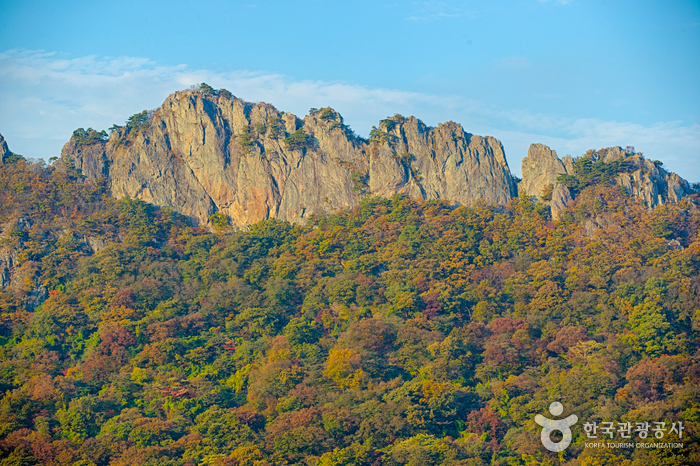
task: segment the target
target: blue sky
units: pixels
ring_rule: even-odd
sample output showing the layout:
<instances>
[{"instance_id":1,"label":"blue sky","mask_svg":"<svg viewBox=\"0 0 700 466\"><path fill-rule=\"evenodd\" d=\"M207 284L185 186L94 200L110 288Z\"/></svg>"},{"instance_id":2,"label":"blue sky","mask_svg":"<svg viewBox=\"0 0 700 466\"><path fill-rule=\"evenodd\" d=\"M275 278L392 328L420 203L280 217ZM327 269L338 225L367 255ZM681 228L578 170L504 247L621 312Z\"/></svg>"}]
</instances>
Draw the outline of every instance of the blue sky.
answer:
<instances>
[{"instance_id":1,"label":"blue sky","mask_svg":"<svg viewBox=\"0 0 700 466\"><path fill-rule=\"evenodd\" d=\"M460 122L470 133L494 136L503 142L511 168L516 175L530 143L548 144L561 155L579 155L591 148L631 145L692 182L700 179L700 1L526 0L475 2L401 2L363 1L183 2L179 1L67 2L0 0L0 129L13 151L35 158L56 156L76 127L108 128L113 123L122 124L130 114L159 106L168 94L199 82L226 88L245 100L272 102L277 108L304 116L310 107L334 106L357 133L367 136L372 125L394 113L417 116L430 125L449 120Z\"/></svg>"}]
</instances>

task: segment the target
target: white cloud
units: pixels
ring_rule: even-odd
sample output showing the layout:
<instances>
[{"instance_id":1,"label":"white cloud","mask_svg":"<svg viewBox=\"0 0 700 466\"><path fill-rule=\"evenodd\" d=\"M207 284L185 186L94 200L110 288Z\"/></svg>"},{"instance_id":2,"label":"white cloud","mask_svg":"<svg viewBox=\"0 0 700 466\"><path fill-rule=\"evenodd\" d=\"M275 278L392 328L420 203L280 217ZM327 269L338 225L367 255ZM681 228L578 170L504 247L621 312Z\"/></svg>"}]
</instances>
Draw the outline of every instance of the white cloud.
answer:
<instances>
[{"instance_id":1,"label":"white cloud","mask_svg":"<svg viewBox=\"0 0 700 466\"><path fill-rule=\"evenodd\" d=\"M630 122L607 121L590 118L570 119L550 115L534 114L518 111L498 112L499 117L504 117L514 123L518 131L496 131L513 159L525 156L530 143L544 143L555 149L560 157L568 154L576 156L583 154L589 149L599 149L605 147L631 145L651 159L658 159L664 162L666 168L679 174L690 181L700 181L700 124L686 125L679 121L669 122L659 122L647 125ZM520 172L516 166L514 171Z\"/></svg>"},{"instance_id":2,"label":"white cloud","mask_svg":"<svg viewBox=\"0 0 700 466\"><path fill-rule=\"evenodd\" d=\"M421 110L448 108L456 103L454 96L435 96L390 89L373 89L343 82L295 81L283 75L244 71L217 73L205 70L190 70L185 65L161 66L147 59L127 57L99 58L94 56L69 59L41 51L14 51L0 52L0 130L14 150L29 156L48 158L59 153L62 143L68 140L73 130L78 127L106 128L115 123L121 124L128 116L145 109L158 107L169 94L204 81L217 88L227 88L239 97L249 101L266 101L283 110L304 116L310 107L333 106L345 116L348 123L361 134L368 134L370 129L379 119L395 113L420 114Z\"/></svg>"},{"instance_id":3,"label":"white cloud","mask_svg":"<svg viewBox=\"0 0 700 466\"><path fill-rule=\"evenodd\" d=\"M169 94L199 82L206 82L216 88L226 88L244 100L270 102L281 110L304 116L310 107L332 106L343 115L347 123L361 135L367 136L371 127L384 117L398 113L417 116L432 126L449 119L462 123L468 132L496 137L502 141L514 173L520 174L520 159L526 155L529 144L537 142L549 145L561 155L580 155L588 149L617 145L633 145L649 158L662 160L668 168L693 181L700 181L700 125L685 125L680 122L661 122L650 125L594 119L573 119L552 115L494 108L484 102L455 95L435 95L391 89L378 89L345 82L299 81L279 74L245 71L218 73L205 70L191 70L186 65L162 66L147 59L128 57L84 57L68 59L53 53L17 50L0 53L0 130L12 150L30 157L48 158L57 155L76 127L105 129L115 123L122 124L129 116L142 110L158 107Z\"/></svg>"}]
</instances>

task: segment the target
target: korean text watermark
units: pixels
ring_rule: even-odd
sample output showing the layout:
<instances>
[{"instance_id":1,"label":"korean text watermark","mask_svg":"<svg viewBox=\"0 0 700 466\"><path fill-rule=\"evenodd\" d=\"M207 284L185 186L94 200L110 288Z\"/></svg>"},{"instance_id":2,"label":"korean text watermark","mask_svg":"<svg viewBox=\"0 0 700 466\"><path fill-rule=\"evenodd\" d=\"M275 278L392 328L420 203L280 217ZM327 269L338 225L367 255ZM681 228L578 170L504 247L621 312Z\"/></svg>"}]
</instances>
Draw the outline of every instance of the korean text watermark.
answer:
<instances>
[{"instance_id":1,"label":"korean text watermark","mask_svg":"<svg viewBox=\"0 0 700 466\"><path fill-rule=\"evenodd\" d=\"M613 448L620 449L633 448L656 449L683 448L683 443L678 441L683 439L683 422L648 421L638 422L606 422L583 422L583 430L588 441L584 442L585 448ZM556 420L537 414L534 421L542 427L540 439L545 448L553 452L560 452L568 448L572 441L572 433L571 429L578 421L578 416L572 414L563 419ZM560 416L564 411L562 403L554 402L548 407L551 414L556 417ZM561 438L558 442L552 440L551 435L556 432L561 432ZM668 441L663 440L667 434L676 434Z\"/></svg>"}]
</instances>

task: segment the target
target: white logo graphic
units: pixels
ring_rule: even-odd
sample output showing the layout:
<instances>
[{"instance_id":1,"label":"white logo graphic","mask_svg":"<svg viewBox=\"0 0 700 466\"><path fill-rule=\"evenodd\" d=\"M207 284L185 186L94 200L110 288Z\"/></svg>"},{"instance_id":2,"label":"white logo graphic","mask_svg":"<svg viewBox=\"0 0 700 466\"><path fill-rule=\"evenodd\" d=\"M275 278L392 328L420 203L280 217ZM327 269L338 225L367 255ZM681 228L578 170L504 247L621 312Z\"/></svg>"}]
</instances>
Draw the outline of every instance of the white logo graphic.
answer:
<instances>
[{"instance_id":1,"label":"white logo graphic","mask_svg":"<svg viewBox=\"0 0 700 466\"><path fill-rule=\"evenodd\" d=\"M555 452L559 452L565 450L570 444L572 440L572 433L570 427L574 425L578 420L577 416L573 414L564 419L558 420L552 420L539 414L535 416L535 422L543 427L541 434L541 441L544 447L550 451ZM557 416L561 415L563 411L563 405L558 402L554 402L549 405L549 410L552 415ZM558 442L553 442L550 437L551 433L555 431L561 431L563 438Z\"/></svg>"}]
</instances>

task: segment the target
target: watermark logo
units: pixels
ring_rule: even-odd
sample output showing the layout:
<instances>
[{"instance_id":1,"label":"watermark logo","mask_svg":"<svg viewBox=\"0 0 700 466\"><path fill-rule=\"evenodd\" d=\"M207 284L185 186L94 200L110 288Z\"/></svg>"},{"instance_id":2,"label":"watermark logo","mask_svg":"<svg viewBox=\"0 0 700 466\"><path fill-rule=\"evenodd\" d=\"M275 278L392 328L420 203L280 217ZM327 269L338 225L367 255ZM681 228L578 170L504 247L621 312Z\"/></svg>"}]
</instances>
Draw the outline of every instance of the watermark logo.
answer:
<instances>
[{"instance_id":1,"label":"watermark logo","mask_svg":"<svg viewBox=\"0 0 700 466\"><path fill-rule=\"evenodd\" d=\"M541 434L541 442L546 449L552 452L560 452L565 450L571 444L572 438L572 434L571 427L578 421L578 417L574 414L560 420L549 419L539 414L535 416L535 422L543 427ZM562 404L558 402L552 402L549 407L549 412L554 416L558 416L562 414L564 408ZM562 433L562 439L558 442L551 441L551 433L558 431Z\"/></svg>"},{"instance_id":2,"label":"watermark logo","mask_svg":"<svg viewBox=\"0 0 700 466\"><path fill-rule=\"evenodd\" d=\"M672 449L683 448L684 427L682 422L665 421L621 422L604 421L602 422L583 422L583 430L586 435L583 442L584 448L611 449L641 448L650 449ZM550 419L538 413L533 420L542 427L540 438L544 447L551 452L562 452L570 446L573 437L571 428L579 421L578 415L573 414L561 420ZM563 405L559 402L552 402L549 407L549 413L558 418L564 411ZM552 440L551 435L555 432L561 432L562 438L557 442ZM670 439L664 440L665 434L670 434ZM631 441L636 437L642 440L637 442ZM611 441L617 436L622 441ZM670 428L666 426L670 423Z\"/></svg>"}]
</instances>

